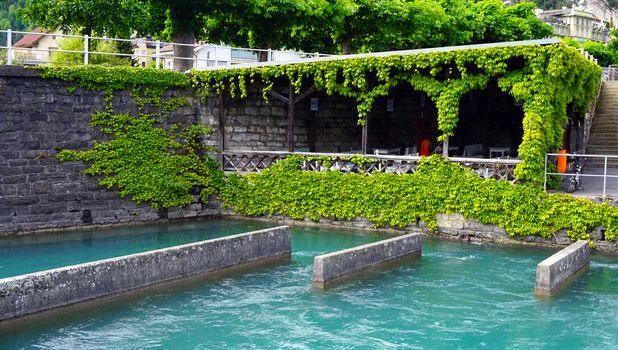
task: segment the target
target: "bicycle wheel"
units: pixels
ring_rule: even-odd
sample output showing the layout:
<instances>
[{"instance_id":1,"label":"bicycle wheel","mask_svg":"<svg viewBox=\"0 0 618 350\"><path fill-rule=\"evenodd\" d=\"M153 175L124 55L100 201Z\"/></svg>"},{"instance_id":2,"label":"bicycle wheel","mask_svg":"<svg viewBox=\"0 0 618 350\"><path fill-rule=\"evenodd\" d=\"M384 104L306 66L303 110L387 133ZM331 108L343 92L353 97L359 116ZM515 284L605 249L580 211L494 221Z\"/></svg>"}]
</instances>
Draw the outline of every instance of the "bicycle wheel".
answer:
<instances>
[{"instance_id":1,"label":"bicycle wheel","mask_svg":"<svg viewBox=\"0 0 618 350\"><path fill-rule=\"evenodd\" d=\"M572 176L566 176L562 182L562 186L563 190L567 193L572 193L577 190L577 185L574 177Z\"/></svg>"}]
</instances>

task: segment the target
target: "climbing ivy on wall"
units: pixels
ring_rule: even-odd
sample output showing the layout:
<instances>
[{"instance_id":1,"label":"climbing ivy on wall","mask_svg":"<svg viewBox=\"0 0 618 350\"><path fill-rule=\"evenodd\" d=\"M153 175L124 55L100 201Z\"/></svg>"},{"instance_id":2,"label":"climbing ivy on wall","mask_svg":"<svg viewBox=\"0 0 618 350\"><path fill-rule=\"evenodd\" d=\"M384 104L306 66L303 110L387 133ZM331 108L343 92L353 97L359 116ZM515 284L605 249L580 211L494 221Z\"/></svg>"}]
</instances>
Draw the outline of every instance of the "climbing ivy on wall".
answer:
<instances>
[{"instance_id":1,"label":"climbing ivy on wall","mask_svg":"<svg viewBox=\"0 0 618 350\"><path fill-rule=\"evenodd\" d=\"M391 89L402 83L409 83L414 90L426 93L436 104L438 111L438 128L442 133L439 142L452 135L457 125L461 97L471 91L485 88L490 79L497 79L499 88L513 96L515 100L523 102L524 117L523 122L524 136L518 152L522 162L514 171L519 180L543 181L544 153L560 148L563 134L562 126L567 120L567 106L571 104L576 112L583 113L594 96L600 82L601 68L584 58L577 50L562 44L554 44L544 46L534 45L499 47L376 57L362 57L338 60L247 68L194 71L192 80L194 86L203 97L213 92L226 93L233 97L247 97L247 84L258 84L263 87L264 96L273 87L274 81L280 78L287 78L299 93L303 82L308 77L315 89L356 99L360 124L362 124L377 98L388 95ZM520 67L516 62L523 61Z\"/></svg>"},{"instance_id":2,"label":"climbing ivy on wall","mask_svg":"<svg viewBox=\"0 0 618 350\"><path fill-rule=\"evenodd\" d=\"M127 67L100 67L94 66L54 67L42 66L38 68L43 78L54 78L76 83L70 90L76 87L105 92L107 104L105 111L96 112L91 117L91 126L107 136L104 141L95 142L92 148L87 150L62 150L56 157L63 161L85 161L91 165L83 172L99 177L99 184L107 188L117 188L121 196L129 196L138 203L147 201L153 208L184 206L194 202L197 195L206 204L210 195L215 193L223 181L223 174L218 168L218 164L205 153L210 150L201 144L200 140L212 131L204 125L190 125L185 127L167 122L170 113L188 103L187 97L176 97L163 100L162 95L166 90L190 88L189 80L185 75L170 71L150 69L138 69ZM128 114L113 114L113 91L130 90L138 108L142 111L147 103L157 107L158 113L151 114L141 113L136 116Z\"/></svg>"},{"instance_id":3,"label":"climbing ivy on wall","mask_svg":"<svg viewBox=\"0 0 618 350\"><path fill-rule=\"evenodd\" d=\"M323 217L346 221L360 216L369 220L377 227L386 226L404 228L421 220L432 230L437 230L436 213L461 213L464 217L477 219L484 224L496 224L503 228L512 236L538 236L549 238L557 231L566 229L571 239L590 239L589 230L602 226L606 229L605 236L607 240L614 240L618 231L618 209L607 204L595 204L591 201L562 194L548 194L535 184L518 184L481 178L473 171L435 155L431 157L421 159L416 173L403 175L388 173L342 173L338 171L311 172L300 170L302 162L310 159L299 156L291 156L260 173L255 173L244 176L233 175L228 178L220 196L228 207L241 214L256 216L281 214L299 220L305 219L318 220Z\"/></svg>"},{"instance_id":4,"label":"climbing ivy on wall","mask_svg":"<svg viewBox=\"0 0 618 350\"><path fill-rule=\"evenodd\" d=\"M210 195L215 193L223 179L223 175L215 161L204 154L205 148L200 143L201 138L211 132L206 126L192 125L182 129L177 124L168 129L158 124L157 118L149 114L142 114L137 117L127 114L113 115L103 111L92 116L92 127L98 127L101 132L113 136L111 140L95 143L92 149L82 151L64 150L58 153L57 158L63 161L85 161L91 164L84 172L91 175L100 175L99 184L107 188L117 187L121 197L130 196L136 203L149 202L153 208L184 206L195 202L194 194L199 194L200 199L206 204Z\"/></svg>"},{"instance_id":5,"label":"climbing ivy on wall","mask_svg":"<svg viewBox=\"0 0 618 350\"><path fill-rule=\"evenodd\" d=\"M53 78L75 83L69 90L73 92L78 87L90 90L105 92L108 112L112 111L112 100L114 91L128 90L132 92L138 107L143 108L146 103L150 103L156 106L160 106L160 99L164 92L171 89L190 88L190 79L184 74L167 70L148 68L119 67L89 66L72 66L64 67L41 65L36 67L41 77L47 79Z\"/></svg>"}]
</instances>

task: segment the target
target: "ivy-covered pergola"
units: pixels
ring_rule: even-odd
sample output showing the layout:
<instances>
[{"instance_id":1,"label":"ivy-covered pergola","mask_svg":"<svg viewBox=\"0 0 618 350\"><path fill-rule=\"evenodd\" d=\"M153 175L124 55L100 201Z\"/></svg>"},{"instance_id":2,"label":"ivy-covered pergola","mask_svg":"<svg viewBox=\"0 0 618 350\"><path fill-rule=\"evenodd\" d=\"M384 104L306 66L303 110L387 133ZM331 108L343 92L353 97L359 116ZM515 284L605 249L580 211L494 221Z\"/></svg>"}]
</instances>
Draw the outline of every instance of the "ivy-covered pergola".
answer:
<instances>
[{"instance_id":1,"label":"ivy-covered pergola","mask_svg":"<svg viewBox=\"0 0 618 350\"><path fill-rule=\"evenodd\" d=\"M265 99L272 95L288 105L288 149L293 152L294 105L315 89L329 95L339 95L354 99L357 103L358 123L363 126L362 147L366 154L368 136L366 118L374 106L377 99L388 96L395 87L406 83L415 91L423 93L435 103L437 109L438 141L444 143L443 152L447 156L449 139L453 135L459 121L461 98L471 92L484 89L494 80L500 90L510 95L521 104L523 111L523 136L517 152L522 161L514 172L519 180L543 181L544 155L561 147L564 133L563 125L568 122L567 109L577 114L584 114L598 89L601 77L601 68L582 55L579 51L563 44L557 39L540 40L366 54L320 58L285 64L265 63L247 66L226 67L194 72L193 84L204 97L215 91L223 108L226 96L245 98L250 84L260 87ZM273 91L274 83L283 79L290 83L287 97ZM224 111L220 108L220 121L223 126ZM224 140L221 132L220 148Z\"/></svg>"}]
</instances>

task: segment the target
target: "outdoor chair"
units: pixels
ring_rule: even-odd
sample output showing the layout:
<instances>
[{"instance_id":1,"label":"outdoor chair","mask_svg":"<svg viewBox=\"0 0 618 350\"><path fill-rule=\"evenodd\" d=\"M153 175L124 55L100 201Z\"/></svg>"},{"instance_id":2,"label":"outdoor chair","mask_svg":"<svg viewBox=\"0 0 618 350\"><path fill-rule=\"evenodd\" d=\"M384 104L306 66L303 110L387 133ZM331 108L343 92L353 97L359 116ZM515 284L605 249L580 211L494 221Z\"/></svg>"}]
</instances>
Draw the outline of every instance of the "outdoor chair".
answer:
<instances>
[{"instance_id":1,"label":"outdoor chair","mask_svg":"<svg viewBox=\"0 0 618 350\"><path fill-rule=\"evenodd\" d=\"M483 158L484 156L484 152L482 144L472 144L470 145L465 145L463 153L463 157L468 158Z\"/></svg>"}]
</instances>

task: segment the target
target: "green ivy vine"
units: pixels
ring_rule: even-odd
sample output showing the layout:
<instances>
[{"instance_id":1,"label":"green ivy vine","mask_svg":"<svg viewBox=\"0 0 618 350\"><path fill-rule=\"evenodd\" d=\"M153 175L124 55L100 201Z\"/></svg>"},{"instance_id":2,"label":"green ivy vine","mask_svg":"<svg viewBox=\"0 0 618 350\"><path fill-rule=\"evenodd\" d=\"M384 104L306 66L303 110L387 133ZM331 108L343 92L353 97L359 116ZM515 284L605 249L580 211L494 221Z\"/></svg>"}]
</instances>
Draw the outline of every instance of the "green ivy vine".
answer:
<instances>
[{"instance_id":1,"label":"green ivy vine","mask_svg":"<svg viewBox=\"0 0 618 350\"><path fill-rule=\"evenodd\" d=\"M103 133L113 136L109 141L96 142L91 149L82 151L63 150L56 155L60 161L85 161L90 164L84 173L100 177L99 184L107 188L117 188L121 197L130 196L137 203L148 202L153 208L183 206L194 203L196 193L204 203L208 203L208 197L216 192L223 182L223 173L219 170L216 162L205 154L206 148L200 144L201 138L211 132L209 128L199 125L192 125L185 128L173 124L168 130L158 123L160 118L156 115L145 114L135 117L127 114L114 115L107 112L93 114L91 125Z\"/></svg>"},{"instance_id":2,"label":"green ivy vine","mask_svg":"<svg viewBox=\"0 0 618 350\"><path fill-rule=\"evenodd\" d=\"M336 94L356 99L360 125L364 123L364 118L371 110L374 103L378 97L387 96L392 88L402 83L408 83L414 90L426 93L436 104L438 111L438 128L442 133L439 142L452 135L458 123L460 98L471 91L485 88L490 79L497 79L499 88L513 96L515 100L523 102L524 117L523 122L524 135L518 153L523 162L514 170L517 179L543 182L544 156L548 151L557 150L561 145L563 131L562 126L567 119L567 106L571 104L576 112L583 113L594 97L600 82L601 68L587 60L575 49L562 44L554 44L544 46L535 45L483 48L378 57L368 57L246 68L234 68L193 72L192 84L202 97L208 96L211 92L226 93L233 97L247 97L247 84L257 84L262 87L264 97L273 86L276 79L284 77L300 92L304 79L309 78L315 88L330 95Z\"/></svg>"},{"instance_id":3,"label":"green ivy vine","mask_svg":"<svg viewBox=\"0 0 618 350\"><path fill-rule=\"evenodd\" d=\"M209 196L216 193L223 182L223 173L219 170L217 162L206 154L211 150L200 143L201 139L211 133L211 129L203 125L191 125L184 128L177 124L167 125L166 121L170 114L188 103L187 96L162 99L164 92L171 89L190 89L190 79L183 74L166 70L126 67L80 66L63 67L50 66L38 66L40 77L47 79L57 79L76 84L69 88L73 93L76 87L105 92L106 110L91 115L91 126L108 136L105 141L95 142L92 148L87 150L63 150L56 155L60 161L84 161L90 164L83 172L99 177L99 185L108 188L117 188L121 197L130 196L136 203L147 202L154 208L184 206L195 202L197 197L206 204ZM148 104L155 107L160 112L153 114L114 114L112 104L114 91L130 91L140 111Z\"/></svg>"},{"instance_id":4,"label":"green ivy vine","mask_svg":"<svg viewBox=\"0 0 618 350\"><path fill-rule=\"evenodd\" d=\"M58 79L77 84L69 88L69 92L74 92L77 86L89 90L105 92L106 107L108 112L112 112L113 91L130 90L140 110L147 104L159 106L161 97L166 90L177 88L190 88L190 79L184 74L172 71L152 68L137 68L125 66L118 66L110 67L90 65L86 66L69 66L65 67L60 66L42 65L36 67L41 77L45 79Z\"/></svg>"},{"instance_id":5,"label":"green ivy vine","mask_svg":"<svg viewBox=\"0 0 618 350\"><path fill-rule=\"evenodd\" d=\"M416 224L421 220L432 230L437 230L436 213L461 213L464 217L478 219L482 224L497 224L512 236L538 236L549 238L556 232L565 229L571 239L591 239L589 231L603 225L606 239L614 240L618 231L618 208L563 194L548 194L539 187L531 183L515 185L509 182L482 179L473 171L434 155L420 160L417 172L413 174L401 175L389 173L342 173L338 171L310 172L301 170L301 163L309 159L301 156L291 156L260 173L249 174L245 176L233 175L229 176L220 194L226 206L241 214L253 216L282 214L300 220L307 218L316 221L322 218L334 218L338 220L350 220L357 217L368 218L377 228L386 226L402 228Z\"/></svg>"}]
</instances>

